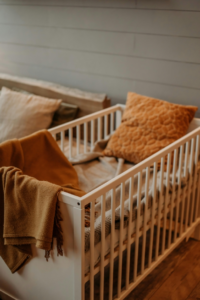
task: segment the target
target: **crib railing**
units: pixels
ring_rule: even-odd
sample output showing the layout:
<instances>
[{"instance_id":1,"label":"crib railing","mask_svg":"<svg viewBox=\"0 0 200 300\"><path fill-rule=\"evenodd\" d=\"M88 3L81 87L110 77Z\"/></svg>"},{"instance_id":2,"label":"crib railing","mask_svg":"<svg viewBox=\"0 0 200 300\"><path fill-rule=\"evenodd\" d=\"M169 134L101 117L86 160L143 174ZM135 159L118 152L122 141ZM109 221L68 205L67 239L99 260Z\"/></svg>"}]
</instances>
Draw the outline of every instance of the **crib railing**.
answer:
<instances>
[{"instance_id":1,"label":"crib railing","mask_svg":"<svg viewBox=\"0 0 200 300\"><path fill-rule=\"evenodd\" d=\"M99 299L104 300L106 290L108 299L123 299L184 239L188 237L200 222L199 205L200 197L199 193L200 187L199 159L200 153L200 127L160 151L81 198L73 196L70 203L74 203L75 211L75 237L78 241L79 256L75 262L76 280L81 286L80 290L75 290L75 299L85 300L85 284L90 281L90 300L94 300L94 288L96 279L100 281L100 292ZM68 158L73 157L73 128L76 128L76 154L87 151L92 148L96 141L105 138L117 128L120 123L123 107L115 106L106 110L50 130L53 135L60 134L62 152L64 151L65 143L69 144ZM97 201L101 201L101 242L100 260L95 266L95 205ZM85 275L85 237L84 224L85 209L90 205L90 271ZM105 251L106 243L105 229L106 225L106 205L109 192L111 201L110 240L110 248L107 254ZM116 200L118 196L120 209L119 242L115 243L116 230L115 225ZM124 229L125 204L128 200L129 221ZM106 266L109 266L108 272L109 286L107 290L105 278ZM114 282L114 275L117 268L117 288ZM81 137L81 125L85 129ZM90 133L88 129L88 123L90 123ZM68 140L66 141L66 133L68 133ZM66 202L69 201L66 195ZM135 214L135 218L131 217ZM99 277L95 276L99 273Z\"/></svg>"},{"instance_id":2,"label":"crib railing","mask_svg":"<svg viewBox=\"0 0 200 300\"><path fill-rule=\"evenodd\" d=\"M70 122L65 125L61 125L49 130L56 140L60 140L60 147L63 152L65 152L65 146L68 145L68 153L64 154L70 159L74 156L90 151L94 146L95 142L100 140L105 139L116 130L120 123L123 110L123 106L117 105L112 107L85 117L75 120ZM76 151L73 151L73 140L76 145Z\"/></svg>"},{"instance_id":3,"label":"crib railing","mask_svg":"<svg viewBox=\"0 0 200 300\"><path fill-rule=\"evenodd\" d=\"M198 129L196 132L171 145L164 150L143 162L110 182L83 197L83 209L89 202L91 207L90 244L90 272L85 275L85 283L90 279L90 299L94 299L94 283L95 275L100 272L100 299L104 299L104 274L105 266L109 264L109 300L114 298L113 290L114 262L116 257L118 257L118 281L116 293L117 293L117 299L122 299L146 276L157 266L159 262L167 256L175 247L179 243L189 234L196 224L200 222L199 213L199 198L200 176L198 172L200 130ZM95 201L101 195L101 218L102 216L101 257L100 261L95 267L94 259ZM126 238L123 237L124 217L125 187L128 183L130 188L128 197L129 205L129 215L132 216L133 206L133 194L137 193L137 218L133 221L129 218ZM105 208L106 194L111 191L111 225L110 250L108 255L105 255ZM115 227L115 201L116 190L119 185L121 190L120 197L120 218L119 241L117 247L114 243ZM148 199L150 183L150 171L153 172L152 187L152 200L151 207L148 208L147 199L143 209L143 214L141 214L141 194L144 193L144 198ZM144 191L142 191L142 174L146 173ZM126 261L126 272L122 273L122 266L124 258ZM134 187L133 182L137 176L137 187ZM184 188L182 180L185 176L186 183ZM122 285L122 275L125 279ZM158 172L158 165L160 165L160 169ZM126 250L125 258L123 253Z\"/></svg>"}]
</instances>

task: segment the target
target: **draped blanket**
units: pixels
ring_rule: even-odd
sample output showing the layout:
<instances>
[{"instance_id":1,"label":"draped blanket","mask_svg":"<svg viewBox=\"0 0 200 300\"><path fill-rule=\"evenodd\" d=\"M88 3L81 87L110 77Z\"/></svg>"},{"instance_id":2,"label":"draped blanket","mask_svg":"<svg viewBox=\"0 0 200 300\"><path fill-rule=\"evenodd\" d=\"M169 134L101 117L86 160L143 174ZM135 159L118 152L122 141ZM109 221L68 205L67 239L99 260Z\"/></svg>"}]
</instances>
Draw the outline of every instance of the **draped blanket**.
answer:
<instances>
[{"instance_id":1,"label":"draped blanket","mask_svg":"<svg viewBox=\"0 0 200 300\"><path fill-rule=\"evenodd\" d=\"M53 235L57 238L57 253L62 255L62 232L60 223L61 218L58 201L58 193L62 190L82 197L85 193L79 189L77 174L70 162L66 158L49 132L44 130L19 140L12 140L0 144L0 255L13 273L20 269L32 256L31 244L36 244L36 247L46 250L45 255L48 260L52 246Z\"/></svg>"}]
</instances>

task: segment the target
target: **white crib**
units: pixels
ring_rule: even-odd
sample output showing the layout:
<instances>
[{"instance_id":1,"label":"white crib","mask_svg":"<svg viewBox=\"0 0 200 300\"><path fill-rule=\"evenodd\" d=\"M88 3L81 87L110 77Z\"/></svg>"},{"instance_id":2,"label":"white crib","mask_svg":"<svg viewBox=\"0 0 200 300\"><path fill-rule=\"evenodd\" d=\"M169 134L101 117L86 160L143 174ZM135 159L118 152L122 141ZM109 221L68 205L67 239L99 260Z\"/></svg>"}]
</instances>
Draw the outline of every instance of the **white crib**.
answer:
<instances>
[{"instance_id":1,"label":"white crib","mask_svg":"<svg viewBox=\"0 0 200 300\"><path fill-rule=\"evenodd\" d=\"M198 171L200 140L200 119L194 119L190 125L187 135L106 183L81 198L62 192L59 197L63 218L62 226L64 235L64 257L57 257L53 249L52 258L47 264L42 250L36 249L33 245L34 258L17 273L13 275L0 258L0 290L12 299L25 300L52 300L56 299L63 300L85 300L85 284L90 280L90 300L97 299L94 295L94 283L96 279L95 275L99 273L100 286L99 293L99 299L104 300L105 281L104 275L105 267L109 265L109 288L108 299L123 299L164 259L177 247L180 242L192 236L198 240L200 239L200 208L199 203L200 175ZM117 105L50 130L53 137L60 132L61 144L61 150L64 151L65 145L69 143L69 158L73 156L72 145L75 135L77 154L88 151L88 147L92 148L95 142L113 133L120 123L124 105ZM137 197L137 216L135 220L130 219L124 237L124 216L125 184L130 184L129 195L129 209L131 217L133 208L132 201L134 192L132 186L134 176L138 176ZM102 218L101 229L101 247L99 263L95 265L94 254L95 250L94 239L95 201L101 196L101 214ZM141 183L142 173L146 172L145 183L145 195L149 189L149 179L150 169L153 164L153 197L151 207L145 205L143 214L141 214ZM84 225L85 207L90 203L90 272L85 273L85 229ZM110 240L110 248L109 253L105 253L105 204L106 194L111 190L111 206L112 212ZM121 217L118 246L115 242L115 194L117 185L121 187L120 212ZM118 264L118 281L116 295L113 294L114 288L113 280L114 262ZM124 255L126 256L125 275L125 284L122 285L122 270ZM166 194L162 193L164 186L164 164L167 156L167 163L165 188ZM160 179L157 184L157 164L161 160ZM183 175L188 179L185 187L181 188L181 179ZM171 195L168 193L170 174L173 182ZM160 189L160 196L156 200L157 194L156 189L158 184ZM141 253L139 253L139 240L142 241ZM173 169L170 168L172 154L173 156ZM175 183L177 177L178 187L175 191ZM147 249L147 231L149 236L149 243ZM134 246L134 254L130 249ZM67 133L68 139L64 138Z\"/></svg>"}]
</instances>

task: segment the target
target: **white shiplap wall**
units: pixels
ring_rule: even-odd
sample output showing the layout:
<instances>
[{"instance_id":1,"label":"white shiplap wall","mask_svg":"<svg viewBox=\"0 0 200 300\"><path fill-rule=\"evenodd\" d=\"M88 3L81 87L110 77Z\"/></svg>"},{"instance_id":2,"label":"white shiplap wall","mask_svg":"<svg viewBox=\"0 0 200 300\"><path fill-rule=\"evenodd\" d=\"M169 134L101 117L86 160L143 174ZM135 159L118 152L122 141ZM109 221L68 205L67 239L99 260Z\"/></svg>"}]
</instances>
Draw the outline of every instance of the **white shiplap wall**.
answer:
<instances>
[{"instance_id":1,"label":"white shiplap wall","mask_svg":"<svg viewBox=\"0 0 200 300\"><path fill-rule=\"evenodd\" d=\"M104 92L112 99L112 103L125 102L127 92L132 91L181 104L189 104L199 106L198 116L200 116L200 0L60 0L0 0L0 72L36 78L54 82L95 92Z\"/></svg>"}]
</instances>

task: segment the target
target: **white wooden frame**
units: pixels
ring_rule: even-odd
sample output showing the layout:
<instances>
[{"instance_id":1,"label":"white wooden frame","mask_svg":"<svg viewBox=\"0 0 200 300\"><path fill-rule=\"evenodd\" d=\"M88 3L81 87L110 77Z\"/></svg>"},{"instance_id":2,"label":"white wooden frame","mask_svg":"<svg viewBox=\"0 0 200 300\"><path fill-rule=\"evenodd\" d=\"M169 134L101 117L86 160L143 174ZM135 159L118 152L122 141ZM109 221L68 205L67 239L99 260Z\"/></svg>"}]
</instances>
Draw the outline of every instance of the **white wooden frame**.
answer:
<instances>
[{"instance_id":1,"label":"white wooden frame","mask_svg":"<svg viewBox=\"0 0 200 300\"><path fill-rule=\"evenodd\" d=\"M194 119L191 124L187 135L170 145L113 179L80 198L62 191L59 198L63 215L64 251L66 255L51 262L49 267L53 273L58 274L55 288L51 287L51 278L41 255L41 251L34 248L35 258L25 266L23 272L24 276L12 275L8 272L4 264L0 259L0 290L16 299L22 300L33 299L55 299L55 292L58 299L85 300L85 283L90 280L90 300L94 300L94 286L95 274L100 273L100 300L104 300L104 269L106 265L110 264L109 300L113 299L113 281L114 259L118 256L118 285L116 299L120 300L125 298L142 280L186 238L187 240L191 235L199 240L200 236L199 192L200 178L197 168L199 160L200 140L200 119ZM63 152L66 142L69 143L69 149L68 158L72 157L73 128L76 128L76 135L77 155L81 152L80 144L84 142L84 152L88 149L88 145L93 145L95 141L105 137L116 130L120 123L124 105L117 105L112 107L49 130L53 136L60 133L61 142L60 147ZM128 223L126 242L122 237L124 214L125 182L130 182L129 197L130 215L133 209L131 204L134 192L132 186L134 176L138 176L137 199L137 219ZM101 259L98 265L94 266L94 234L95 202L98 197L101 197L102 208L101 212L102 216ZM111 191L112 214L111 229L111 245L109 255L104 256L105 242L105 199L107 191ZM141 183L142 171L146 170L145 193L147 194L149 187L149 180L150 168L153 164L153 200L149 210L145 204L143 216L140 214L141 204ZM90 272L85 275L85 238L84 221L85 207L89 203L91 208L90 219L91 224L90 245ZM114 248L115 222L114 218L115 206L115 190L116 186L121 186L121 218L119 234L119 245ZM34 296L29 295L31 283L35 282L37 276L40 271L49 280L50 284L44 284ZM127 249L126 278L125 287L121 288L122 276L123 252ZM156 198L157 164L159 160L161 162L160 179L159 183L161 192L158 200ZM174 183L176 171L178 175L178 188L175 192L175 184L172 185L172 193L169 197L169 177L171 173ZM150 243L148 255L148 264L145 266L146 233L150 229ZM167 156L167 163L166 194L162 194L163 188L164 161ZM184 175L189 178L188 183L185 188L181 189L181 165L184 165ZM133 279L130 278L131 244L135 247L134 256ZM141 269L138 273L138 253L140 236L142 240ZM91 140L88 142L88 134L87 125L91 121ZM80 137L80 125L84 128L83 142ZM155 254L152 258L153 244L153 236L155 240ZM170 172L172 154L173 158L173 168ZM2 277L8 284L1 284ZM160 250L158 243L162 237ZM160 236L161 227L164 233ZM68 140L64 139L68 132ZM20 291L16 288L20 283ZM168 238L166 243L166 233L168 233ZM157 231L153 232L156 224ZM39 269L35 269L35 263ZM1 276L4 271L5 277ZM47 292L48 288L52 292ZM133 234L133 226L135 230Z\"/></svg>"}]
</instances>

